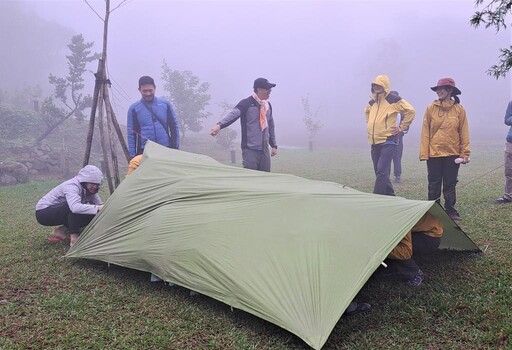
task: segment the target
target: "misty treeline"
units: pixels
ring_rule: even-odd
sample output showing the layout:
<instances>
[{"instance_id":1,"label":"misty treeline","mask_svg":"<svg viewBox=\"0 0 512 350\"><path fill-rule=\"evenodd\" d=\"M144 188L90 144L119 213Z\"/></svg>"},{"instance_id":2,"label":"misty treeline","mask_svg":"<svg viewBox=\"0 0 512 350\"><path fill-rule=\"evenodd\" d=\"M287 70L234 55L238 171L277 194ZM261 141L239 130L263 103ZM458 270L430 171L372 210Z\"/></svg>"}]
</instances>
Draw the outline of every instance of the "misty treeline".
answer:
<instances>
[{"instance_id":1,"label":"misty treeline","mask_svg":"<svg viewBox=\"0 0 512 350\"><path fill-rule=\"evenodd\" d=\"M27 110L35 110L45 126L38 129L40 133L34 139L35 143L41 141L56 127L67 120L76 121L78 126L85 119L91 102L83 81L91 78L92 74L84 76L93 67L98 54L92 52L93 42L87 42L82 35L72 35L71 30L56 23L42 19L33 12L23 10L21 4L13 1L3 2L0 21L5 28L11 28L13 34L2 36L2 44L10 50L0 50L1 75L6 85L21 86L25 87L0 90L0 104ZM174 69L163 59L161 77L164 83L165 97L172 101L176 107L180 121L180 127L182 139L188 131L197 132L203 128L203 122L212 114L208 111L211 101L208 82L201 82L199 78L190 71L181 71ZM481 26L499 31L506 29L510 22L512 0L474 0L477 9L468 24L475 27ZM303 122L311 142L323 126L318 117L318 108L312 109L309 105L309 97L302 97L302 101L304 113ZM489 68L488 73L496 78L504 77L512 67L512 47L502 48L498 63ZM217 143L229 148L238 135L234 129L226 129L219 137ZM49 84L45 86L35 85L43 73L48 79ZM217 104L218 108L223 103L231 108L234 103L225 101ZM384 47L393 48L393 42L387 42ZM62 56L66 56L67 62L62 65ZM227 113L228 109L224 109L221 114ZM66 47L68 51L63 55Z\"/></svg>"}]
</instances>

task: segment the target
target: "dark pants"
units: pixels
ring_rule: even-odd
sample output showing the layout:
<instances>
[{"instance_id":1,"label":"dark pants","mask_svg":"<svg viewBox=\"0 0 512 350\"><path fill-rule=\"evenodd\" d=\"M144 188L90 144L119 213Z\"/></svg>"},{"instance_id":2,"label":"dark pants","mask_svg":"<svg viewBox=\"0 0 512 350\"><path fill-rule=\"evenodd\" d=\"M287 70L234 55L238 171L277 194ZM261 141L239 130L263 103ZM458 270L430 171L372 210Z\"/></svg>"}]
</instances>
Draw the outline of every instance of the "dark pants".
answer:
<instances>
[{"instance_id":1,"label":"dark pants","mask_svg":"<svg viewBox=\"0 0 512 350\"><path fill-rule=\"evenodd\" d=\"M373 163L376 179L373 192L375 194L388 195L395 196L394 189L390 180L391 163L396 151L396 144L380 144L376 145L371 145L371 155Z\"/></svg>"},{"instance_id":2,"label":"dark pants","mask_svg":"<svg viewBox=\"0 0 512 350\"><path fill-rule=\"evenodd\" d=\"M243 167L249 169L270 172L271 166L270 152L267 147L266 151L260 150L242 149Z\"/></svg>"},{"instance_id":3,"label":"dark pants","mask_svg":"<svg viewBox=\"0 0 512 350\"><path fill-rule=\"evenodd\" d=\"M403 133L400 133L398 139L398 143L397 145L395 154L393 158L393 168L394 176L399 178L401 176L402 170L402 166L403 146Z\"/></svg>"},{"instance_id":4,"label":"dark pants","mask_svg":"<svg viewBox=\"0 0 512 350\"><path fill-rule=\"evenodd\" d=\"M431 253L437 250L439 246L441 239L440 237L431 237L420 232L413 232L412 236L413 256ZM412 278L420 272L420 268L419 267L413 258L406 260L385 259L388 267L392 269L398 273L408 278Z\"/></svg>"},{"instance_id":5,"label":"dark pants","mask_svg":"<svg viewBox=\"0 0 512 350\"><path fill-rule=\"evenodd\" d=\"M458 214L455 208L456 200L456 192L455 188L458 181L458 173L460 165L455 163L454 160L459 156L450 156L446 157L429 158L427 161L428 179L428 200L435 200L440 204L441 190L445 199L444 208L448 214Z\"/></svg>"},{"instance_id":6,"label":"dark pants","mask_svg":"<svg viewBox=\"0 0 512 350\"><path fill-rule=\"evenodd\" d=\"M80 229L88 225L95 215L85 214L76 214L72 213L68 205L66 204L59 207L51 207L39 210L36 211L36 218L38 223L44 226L56 226L61 225L65 226L68 230L68 234L79 234Z\"/></svg>"}]
</instances>

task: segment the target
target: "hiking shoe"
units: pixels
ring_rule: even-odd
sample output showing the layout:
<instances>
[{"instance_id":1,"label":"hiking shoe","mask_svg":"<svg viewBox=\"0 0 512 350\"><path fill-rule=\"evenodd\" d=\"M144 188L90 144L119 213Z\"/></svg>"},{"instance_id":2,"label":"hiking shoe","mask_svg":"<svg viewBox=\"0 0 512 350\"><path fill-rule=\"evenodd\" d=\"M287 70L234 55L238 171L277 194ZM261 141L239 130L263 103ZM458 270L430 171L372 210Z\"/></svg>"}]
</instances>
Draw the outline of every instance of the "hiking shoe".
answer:
<instances>
[{"instance_id":1,"label":"hiking shoe","mask_svg":"<svg viewBox=\"0 0 512 350\"><path fill-rule=\"evenodd\" d=\"M503 204L512 202L512 200L508 199L504 197L501 197L495 200L495 204Z\"/></svg>"},{"instance_id":2,"label":"hiking shoe","mask_svg":"<svg viewBox=\"0 0 512 350\"><path fill-rule=\"evenodd\" d=\"M424 278L424 273L420 270L417 275L406 281L406 283L408 286L417 287L421 284Z\"/></svg>"},{"instance_id":3,"label":"hiking shoe","mask_svg":"<svg viewBox=\"0 0 512 350\"><path fill-rule=\"evenodd\" d=\"M449 214L449 216L452 220L457 221L461 221L462 219L458 213L451 213L453 214Z\"/></svg>"},{"instance_id":4,"label":"hiking shoe","mask_svg":"<svg viewBox=\"0 0 512 350\"><path fill-rule=\"evenodd\" d=\"M384 277L389 277L400 276L400 272L399 272L395 269L391 267L386 267L388 268L380 268L376 271L378 271L378 275Z\"/></svg>"},{"instance_id":5,"label":"hiking shoe","mask_svg":"<svg viewBox=\"0 0 512 350\"><path fill-rule=\"evenodd\" d=\"M395 176L394 182L397 183L401 183L401 179L400 176Z\"/></svg>"},{"instance_id":6,"label":"hiking shoe","mask_svg":"<svg viewBox=\"0 0 512 350\"><path fill-rule=\"evenodd\" d=\"M352 301L347 308L344 313L343 316L350 316L361 313L365 313L371 311L371 304L367 303L358 303L354 301Z\"/></svg>"}]
</instances>

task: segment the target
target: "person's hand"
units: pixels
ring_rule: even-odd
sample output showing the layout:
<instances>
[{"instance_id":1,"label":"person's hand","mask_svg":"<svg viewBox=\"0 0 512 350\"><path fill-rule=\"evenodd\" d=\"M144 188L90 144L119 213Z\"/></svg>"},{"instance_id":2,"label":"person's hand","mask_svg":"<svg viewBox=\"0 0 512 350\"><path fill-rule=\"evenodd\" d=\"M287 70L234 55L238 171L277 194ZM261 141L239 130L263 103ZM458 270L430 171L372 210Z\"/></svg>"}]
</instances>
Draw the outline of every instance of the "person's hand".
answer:
<instances>
[{"instance_id":1,"label":"person's hand","mask_svg":"<svg viewBox=\"0 0 512 350\"><path fill-rule=\"evenodd\" d=\"M470 158L468 157L460 157L463 158L462 164L466 164L470 162Z\"/></svg>"},{"instance_id":2,"label":"person's hand","mask_svg":"<svg viewBox=\"0 0 512 350\"><path fill-rule=\"evenodd\" d=\"M104 205L98 205L98 212L103 209Z\"/></svg>"},{"instance_id":3,"label":"person's hand","mask_svg":"<svg viewBox=\"0 0 512 350\"><path fill-rule=\"evenodd\" d=\"M272 148L271 151L271 155L272 157L276 155L277 155L277 148Z\"/></svg>"},{"instance_id":4,"label":"person's hand","mask_svg":"<svg viewBox=\"0 0 512 350\"><path fill-rule=\"evenodd\" d=\"M211 136L216 136L219 132L221 128L219 124L216 124L216 125L212 127L210 132Z\"/></svg>"},{"instance_id":5,"label":"person's hand","mask_svg":"<svg viewBox=\"0 0 512 350\"><path fill-rule=\"evenodd\" d=\"M391 131L392 135L398 135L401 131L399 127L393 126L392 128L391 126Z\"/></svg>"}]
</instances>

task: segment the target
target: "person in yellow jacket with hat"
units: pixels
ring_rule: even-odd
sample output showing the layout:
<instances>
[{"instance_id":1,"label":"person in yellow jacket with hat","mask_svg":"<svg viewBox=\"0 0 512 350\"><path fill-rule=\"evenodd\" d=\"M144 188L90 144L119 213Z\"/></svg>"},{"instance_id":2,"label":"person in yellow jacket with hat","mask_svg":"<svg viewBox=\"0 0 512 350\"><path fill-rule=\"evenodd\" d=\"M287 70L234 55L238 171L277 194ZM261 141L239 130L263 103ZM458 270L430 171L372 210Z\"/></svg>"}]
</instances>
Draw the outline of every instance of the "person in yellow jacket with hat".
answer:
<instances>
[{"instance_id":1,"label":"person in yellow jacket with hat","mask_svg":"<svg viewBox=\"0 0 512 350\"><path fill-rule=\"evenodd\" d=\"M371 145L371 156L376 177L373 193L384 195L395 195L393 186L390 180L391 164L394 156L396 152L400 133L408 129L415 116L415 109L395 92L390 91L390 83L389 78L385 75L378 75L371 85L371 99L365 109L369 145ZM397 122L398 113L402 116L399 124Z\"/></svg>"},{"instance_id":2,"label":"person in yellow jacket with hat","mask_svg":"<svg viewBox=\"0 0 512 350\"><path fill-rule=\"evenodd\" d=\"M444 197L444 208L451 218L457 221L462 219L455 208L456 200L456 187L460 163L465 164L469 162L470 148L468 125L465 109L460 105L460 100L458 96L462 93L456 86L454 79L447 77L439 80L436 86L430 88L437 93L438 98L427 107L423 121L420 148L420 161L427 161L428 181L428 200L435 200L440 204L441 190Z\"/></svg>"}]
</instances>

